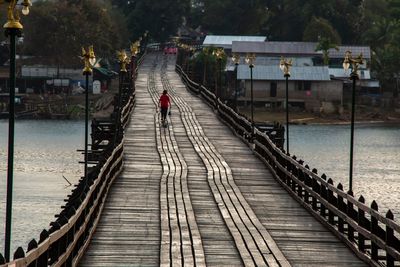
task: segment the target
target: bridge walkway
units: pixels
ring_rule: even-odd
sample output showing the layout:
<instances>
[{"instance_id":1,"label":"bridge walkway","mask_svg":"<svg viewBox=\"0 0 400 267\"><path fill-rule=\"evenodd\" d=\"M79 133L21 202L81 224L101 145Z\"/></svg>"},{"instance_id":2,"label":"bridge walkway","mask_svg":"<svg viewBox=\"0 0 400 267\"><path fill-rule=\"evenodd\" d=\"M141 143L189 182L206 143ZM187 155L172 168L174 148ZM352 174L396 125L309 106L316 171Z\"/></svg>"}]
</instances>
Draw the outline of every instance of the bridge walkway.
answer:
<instances>
[{"instance_id":1,"label":"bridge walkway","mask_svg":"<svg viewBox=\"0 0 400 267\"><path fill-rule=\"evenodd\" d=\"M125 137L125 168L121 176L114 182L94 237L80 265L85 266L220 266L367 266L332 234L326 230L280 187L264 164L252 154L251 150L226 127L206 104L186 90L174 70L175 57L152 53L146 59L140 69L136 87L137 104ZM159 95L163 89L168 89L173 99L172 113L168 128L161 128L156 106Z\"/></svg>"}]
</instances>

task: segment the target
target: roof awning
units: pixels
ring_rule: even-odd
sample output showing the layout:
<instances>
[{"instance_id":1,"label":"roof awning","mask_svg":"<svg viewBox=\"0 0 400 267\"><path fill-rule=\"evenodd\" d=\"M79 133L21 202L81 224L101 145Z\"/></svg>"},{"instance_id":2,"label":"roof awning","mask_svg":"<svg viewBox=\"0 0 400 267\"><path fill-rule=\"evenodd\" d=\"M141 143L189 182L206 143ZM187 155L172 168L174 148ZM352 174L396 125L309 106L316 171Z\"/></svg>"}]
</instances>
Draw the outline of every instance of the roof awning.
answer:
<instances>
[{"instance_id":1,"label":"roof awning","mask_svg":"<svg viewBox=\"0 0 400 267\"><path fill-rule=\"evenodd\" d=\"M118 73L114 71L104 68L100 67L93 67L93 69L97 71L102 75L109 77L110 77L110 78L115 76L119 74Z\"/></svg>"}]
</instances>

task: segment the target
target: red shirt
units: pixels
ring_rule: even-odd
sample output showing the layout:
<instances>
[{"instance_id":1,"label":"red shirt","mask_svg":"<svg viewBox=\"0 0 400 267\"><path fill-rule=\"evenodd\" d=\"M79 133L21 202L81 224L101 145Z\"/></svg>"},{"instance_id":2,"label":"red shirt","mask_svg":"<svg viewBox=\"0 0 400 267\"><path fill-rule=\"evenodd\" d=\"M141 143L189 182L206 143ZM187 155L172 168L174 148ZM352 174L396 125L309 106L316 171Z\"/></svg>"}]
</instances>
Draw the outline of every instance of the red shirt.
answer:
<instances>
[{"instance_id":1,"label":"red shirt","mask_svg":"<svg viewBox=\"0 0 400 267\"><path fill-rule=\"evenodd\" d=\"M161 95L160 99L159 101L162 108L167 108L169 107L170 99L168 95L163 95L165 94Z\"/></svg>"}]
</instances>

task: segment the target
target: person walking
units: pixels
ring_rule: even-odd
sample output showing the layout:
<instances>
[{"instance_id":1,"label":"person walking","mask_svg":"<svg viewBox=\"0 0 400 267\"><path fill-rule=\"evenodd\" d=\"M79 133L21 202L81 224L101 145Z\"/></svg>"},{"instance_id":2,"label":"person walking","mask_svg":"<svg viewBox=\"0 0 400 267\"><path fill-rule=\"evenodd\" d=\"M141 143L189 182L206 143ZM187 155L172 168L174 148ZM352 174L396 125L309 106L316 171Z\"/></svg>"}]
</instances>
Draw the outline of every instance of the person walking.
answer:
<instances>
[{"instance_id":1,"label":"person walking","mask_svg":"<svg viewBox=\"0 0 400 267\"><path fill-rule=\"evenodd\" d=\"M160 97L159 101L159 105L161 112L161 116L162 124L165 125L167 113L168 113L168 109L172 108L171 107L171 103L170 98L166 90L165 89Z\"/></svg>"}]
</instances>

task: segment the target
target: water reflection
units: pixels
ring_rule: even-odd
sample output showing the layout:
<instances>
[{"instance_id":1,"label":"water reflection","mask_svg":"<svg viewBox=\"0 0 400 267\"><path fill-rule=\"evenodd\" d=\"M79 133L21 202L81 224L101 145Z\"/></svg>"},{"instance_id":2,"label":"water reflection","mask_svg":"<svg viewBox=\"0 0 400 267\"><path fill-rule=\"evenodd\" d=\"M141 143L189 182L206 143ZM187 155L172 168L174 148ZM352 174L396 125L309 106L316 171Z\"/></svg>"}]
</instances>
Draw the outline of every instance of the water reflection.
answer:
<instances>
[{"instance_id":1,"label":"water reflection","mask_svg":"<svg viewBox=\"0 0 400 267\"><path fill-rule=\"evenodd\" d=\"M71 189L61 175L65 176L74 184L82 174L83 166L78 165L78 160L83 158L76 150L83 147L84 126L82 121L17 121L16 125L15 152L15 174L14 185L12 251L18 246L26 247L31 238L37 238L42 229L47 229L50 222L59 211L64 199ZM381 126L364 126L356 125L355 137L353 185L356 196L363 194L369 203L375 198L380 205L380 210L385 212L387 208L391 208L397 218L400 219L400 204L398 200L400 196L400 126L395 127ZM349 144L350 134L350 126L306 125L308 126L293 125L290 132L291 144L291 152L304 160L312 168L317 168L320 174L324 172L335 181L335 185L340 182L348 189ZM0 121L0 249L2 253L4 242L5 192L7 160L8 121Z\"/></svg>"},{"instance_id":2,"label":"water reflection","mask_svg":"<svg viewBox=\"0 0 400 267\"><path fill-rule=\"evenodd\" d=\"M380 211L384 213L390 208L394 212L396 220L400 222L400 203L398 200L400 197L400 126L364 125L356 125L355 131L354 152L353 189L357 198L362 194L366 199L368 206L374 198L379 205ZM342 183L346 191L348 190L350 134L350 126L338 125L293 125L290 132L291 148L291 152L303 160L312 168L317 168L320 174L323 173L334 180L335 184Z\"/></svg>"},{"instance_id":3,"label":"water reflection","mask_svg":"<svg viewBox=\"0 0 400 267\"><path fill-rule=\"evenodd\" d=\"M78 180L83 170L77 161L82 157L76 150L83 147L84 125L82 121L17 121L15 131L15 147L13 205L12 236L12 254L16 247L21 246L25 247L32 238L37 238L42 229L48 229L50 221L54 219L54 215L60 212L63 200L72 189L62 177L62 174L74 183ZM8 121L0 121L0 251L3 251L4 240L7 164Z\"/></svg>"}]
</instances>

